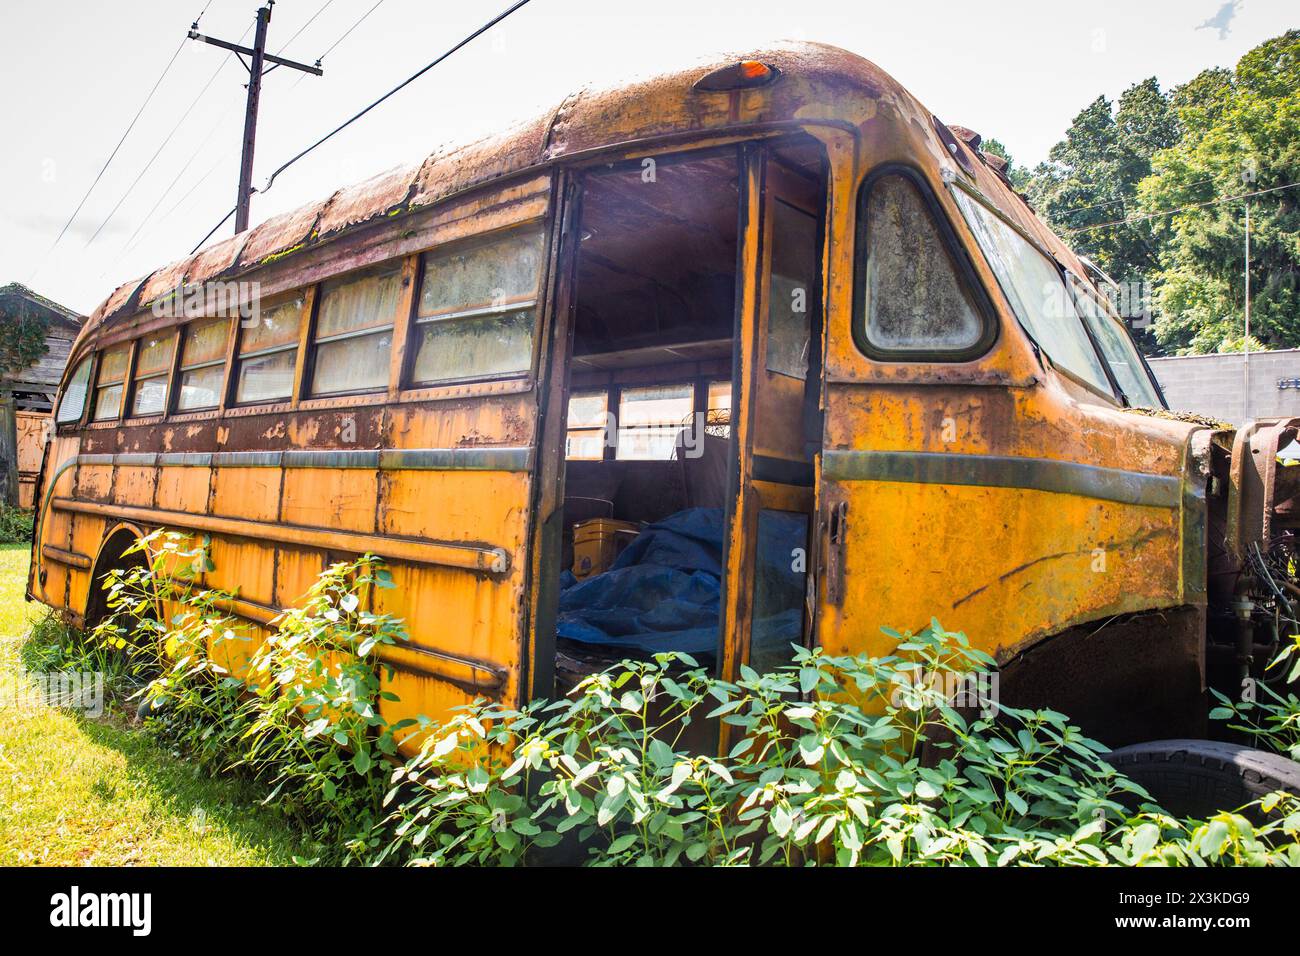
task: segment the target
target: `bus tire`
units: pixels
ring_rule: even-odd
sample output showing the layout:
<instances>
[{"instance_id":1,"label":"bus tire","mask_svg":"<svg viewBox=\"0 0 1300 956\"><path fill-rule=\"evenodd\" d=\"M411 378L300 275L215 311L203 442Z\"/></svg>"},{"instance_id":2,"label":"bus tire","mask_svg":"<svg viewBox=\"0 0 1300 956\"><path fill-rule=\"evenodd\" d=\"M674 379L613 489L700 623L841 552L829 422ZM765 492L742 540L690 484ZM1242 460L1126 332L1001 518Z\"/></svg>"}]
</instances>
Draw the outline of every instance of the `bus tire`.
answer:
<instances>
[{"instance_id":1,"label":"bus tire","mask_svg":"<svg viewBox=\"0 0 1300 956\"><path fill-rule=\"evenodd\" d=\"M1281 755L1224 742L1199 739L1171 739L1137 744L1113 750L1103 758L1120 772L1144 788L1158 805L1176 815L1205 819L1222 810L1233 811L1272 792L1282 790L1300 796L1300 764ZM1257 820L1262 816L1257 809L1251 815Z\"/></svg>"}]
</instances>

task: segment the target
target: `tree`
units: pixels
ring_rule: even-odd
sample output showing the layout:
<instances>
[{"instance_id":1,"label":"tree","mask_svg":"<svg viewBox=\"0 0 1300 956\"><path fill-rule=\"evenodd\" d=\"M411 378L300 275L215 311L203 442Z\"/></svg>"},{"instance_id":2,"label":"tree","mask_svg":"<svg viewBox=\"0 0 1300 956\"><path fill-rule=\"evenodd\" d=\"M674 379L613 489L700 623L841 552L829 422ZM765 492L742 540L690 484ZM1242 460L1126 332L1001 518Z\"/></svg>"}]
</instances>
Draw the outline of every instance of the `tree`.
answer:
<instances>
[{"instance_id":1,"label":"tree","mask_svg":"<svg viewBox=\"0 0 1300 956\"><path fill-rule=\"evenodd\" d=\"M40 359L47 351L46 338L49 327L49 316L32 303L14 296L8 299L4 308L0 310L0 376L24 370Z\"/></svg>"},{"instance_id":2,"label":"tree","mask_svg":"<svg viewBox=\"0 0 1300 956\"><path fill-rule=\"evenodd\" d=\"M1152 157L1180 140L1180 119L1153 76L1126 89L1115 106L1101 95L1075 117L1064 138L1051 149L1048 161L1035 168L1026 188L1038 212L1082 254L1091 259L1115 280L1141 290L1159 264L1159 248L1150 224L1113 224L1138 212L1138 184L1150 174ZM1134 319L1144 311L1144 295L1126 295L1127 314Z\"/></svg>"},{"instance_id":3,"label":"tree","mask_svg":"<svg viewBox=\"0 0 1300 956\"><path fill-rule=\"evenodd\" d=\"M1016 165L1006 146L996 139L984 139L979 147L981 151L1005 160L1007 164L1005 174L1015 188L1019 191L1023 191L1027 186L1032 174L1026 167Z\"/></svg>"},{"instance_id":4,"label":"tree","mask_svg":"<svg viewBox=\"0 0 1300 956\"><path fill-rule=\"evenodd\" d=\"M1173 93L1171 104L1185 133L1178 142L1154 155L1151 174L1139 185L1140 206L1152 215L1152 230L1162 249L1156 278L1158 315L1154 333L1162 345L1183 353L1241 350L1244 336L1244 211L1250 202L1252 347L1300 347L1300 295L1296 289L1300 263L1300 207L1296 189L1285 188L1250 198L1223 202L1225 198L1300 182L1300 29L1261 44L1242 57L1234 71L1207 70ZM1170 209L1183 210L1169 217L1162 213Z\"/></svg>"}]
</instances>

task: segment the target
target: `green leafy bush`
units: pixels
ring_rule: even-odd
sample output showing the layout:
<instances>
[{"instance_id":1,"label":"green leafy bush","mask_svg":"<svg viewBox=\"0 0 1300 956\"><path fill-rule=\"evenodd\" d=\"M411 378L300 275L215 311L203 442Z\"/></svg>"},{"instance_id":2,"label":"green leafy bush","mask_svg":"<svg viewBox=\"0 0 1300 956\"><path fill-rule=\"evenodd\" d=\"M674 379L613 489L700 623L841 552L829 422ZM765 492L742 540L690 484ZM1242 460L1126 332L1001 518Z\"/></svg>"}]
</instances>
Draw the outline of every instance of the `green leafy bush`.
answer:
<instances>
[{"instance_id":1,"label":"green leafy bush","mask_svg":"<svg viewBox=\"0 0 1300 956\"><path fill-rule=\"evenodd\" d=\"M151 727L194 758L219 770L237 770L268 784L267 800L294 816L321 841L321 860L352 863L375 855L388 765L382 762L397 755L394 735L416 721L387 722L378 712L381 698L397 699L383 688L383 669L374 651L406 639L400 621L364 610L360 597L368 588L392 588L390 574L371 556L331 565L319 577L299 607L282 613L268 636L255 644L225 610L232 596L200 586L199 575L212 569L205 541L195 545L183 535L160 530L138 543L128 554L147 554L146 564L110 573L106 581L110 616L96 628L90 643L125 657L130 673L149 679L141 694ZM240 677L230 672L231 659L248 661Z\"/></svg>"},{"instance_id":2,"label":"green leafy bush","mask_svg":"<svg viewBox=\"0 0 1300 956\"><path fill-rule=\"evenodd\" d=\"M174 742L179 751L217 770L237 770L267 784L267 801L295 816L313 834L320 850L310 862L438 865L573 862L591 865L861 865L880 866L1300 864L1300 801L1282 794L1267 798L1267 825L1256 827L1236 807L1205 821L1175 820L1105 762L1103 749L1057 712L1002 708L985 693L993 660L935 622L917 634L889 632L897 648L887 657L838 657L800 649L792 663L764 675L745 668L735 683L717 679L684 655L663 654L588 677L564 700L534 702L520 711L482 700L460 709L440 725L425 718L389 723L380 702L393 699L377 651L407 639L401 620L365 611L367 590L393 586L380 560L370 556L328 568L298 608L285 612L255 647L225 610L230 597L201 588L198 576L211 567L204 544L161 531L140 544L146 565L112 574L108 582L111 615L87 643L119 673L143 682L149 728ZM397 736L419 732L419 752L402 761ZM233 652L248 661L237 677L227 668ZM714 755L720 727L730 740L725 755Z\"/></svg>"},{"instance_id":3,"label":"green leafy bush","mask_svg":"<svg viewBox=\"0 0 1300 956\"><path fill-rule=\"evenodd\" d=\"M28 543L31 539L33 527L33 514L32 510L20 509L0 502L0 544L17 543Z\"/></svg>"},{"instance_id":4,"label":"green leafy bush","mask_svg":"<svg viewBox=\"0 0 1300 956\"><path fill-rule=\"evenodd\" d=\"M1300 681L1300 632L1290 635L1277 655L1266 668L1266 680L1251 682L1252 693L1235 702L1216 690L1211 690L1220 705L1210 712L1210 719L1226 721L1229 728L1247 735L1256 747L1269 749L1300 762L1300 698L1288 687ZM1275 691L1273 684L1281 688Z\"/></svg>"},{"instance_id":5,"label":"green leafy bush","mask_svg":"<svg viewBox=\"0 0 1300 956\"><path fill-rule=\"evenodd\" d=\"M541 860L565 843L590 865L758 864L919 865L1172 865L1300 863L1300 802L1280 795L1269 800L1274 822L1257 830L1239 813L1224 813L1205 823L1177 821L1148 803L1131 815L1120 798L1147 796L1105 762L1102 748L1056 712L984 707L986 715L964 714L950 704L954 682L992 664L964 638L933 623L919 634L899 634L897 652L884 658L838 657L801 649L793 663L768 675L748 671L734 684L715 679L682 655L661 655L585 679L568 701L538 703L519 712L480 702L428 736L420 752L393 773L390 856L428 865L507 864ZM721 720L737 741L722 759L679 747L686 726L703 719Z\"/></svg>"}]
</instances>

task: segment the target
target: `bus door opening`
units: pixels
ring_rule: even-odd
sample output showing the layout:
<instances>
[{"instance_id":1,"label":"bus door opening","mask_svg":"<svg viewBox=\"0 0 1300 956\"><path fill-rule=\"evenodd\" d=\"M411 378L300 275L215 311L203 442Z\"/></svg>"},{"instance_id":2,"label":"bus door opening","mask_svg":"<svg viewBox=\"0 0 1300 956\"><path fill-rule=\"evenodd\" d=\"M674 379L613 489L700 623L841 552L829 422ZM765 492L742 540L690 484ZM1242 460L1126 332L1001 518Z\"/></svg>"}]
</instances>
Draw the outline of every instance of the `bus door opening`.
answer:
<instances>
[{"instance_id":1,"label":"bus door opening","mask_svg":"<svg viewBox=\"0 0 1300 956\"><path fill-rule=\"evenodd\" d=\"M818 205L824 179L820 151L810 146L660 156L589 170L583 179L572 309L573 333L564 434L563 521L558 565L547 572L559 577L555 637L556 693L564 693L585 676L625 659L679 650L715 673L750 654L750 633L757 633L760 665L806 640L805 604L808 528L812 510L812 460L821 427L809 434L809 408L816 408L820 358ZM764 236L749 219L747 168L761 152L773 199L761 198ZM743 648L735 645L722 621L739 588L748 596ZM743 439L735 423L743 391L748 432Z\"/></svg>"}]
</instances>

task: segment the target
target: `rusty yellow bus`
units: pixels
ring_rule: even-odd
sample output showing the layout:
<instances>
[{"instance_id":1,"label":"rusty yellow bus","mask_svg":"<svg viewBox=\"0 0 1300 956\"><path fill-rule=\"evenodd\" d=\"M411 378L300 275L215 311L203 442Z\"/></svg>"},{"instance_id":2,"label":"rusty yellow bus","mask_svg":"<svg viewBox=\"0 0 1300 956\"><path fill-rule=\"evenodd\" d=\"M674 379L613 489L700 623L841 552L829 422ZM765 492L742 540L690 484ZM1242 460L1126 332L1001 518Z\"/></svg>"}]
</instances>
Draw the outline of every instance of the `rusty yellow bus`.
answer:
<instances>
[{"instance_id":1,"label":"rusty yellow bus","mask_svg":"<svg viewBox=\"0 0 1300 956\"><path fill-rule=\"evenodd\" d=\"M87 321L70 357L41 479L28 594L82 624L104 613L96 583L138 537L162 526L211 538L210 587L237 594L231 608L254 634L301 597L327 562L372 551L389 562L397 587L374 595L375 608L406 620L410 644L390 650L397 716L438 715L481 696L513 703L547 695L629 653L688 648L725 677L780 662L797 643L848 653L889 651L882 625L919 628L934 616L998 658L1005 702L1057 706L1110 745L1206 735L1206 681L1228 688L1258 672L1291 596L1257 572L1294 560L1296 470L1270 467L1296 422L1253 423L1234 433L1166 413L1159 388L1109 301L1105 279L1038 220L974 132L944 123L871 62L829 46L789 43L606 91L580 90L534 121L500 135L439 152L266 222L117 288ZM627 588L610 575L637 569Z\"/></svg>"}]
</instances>

